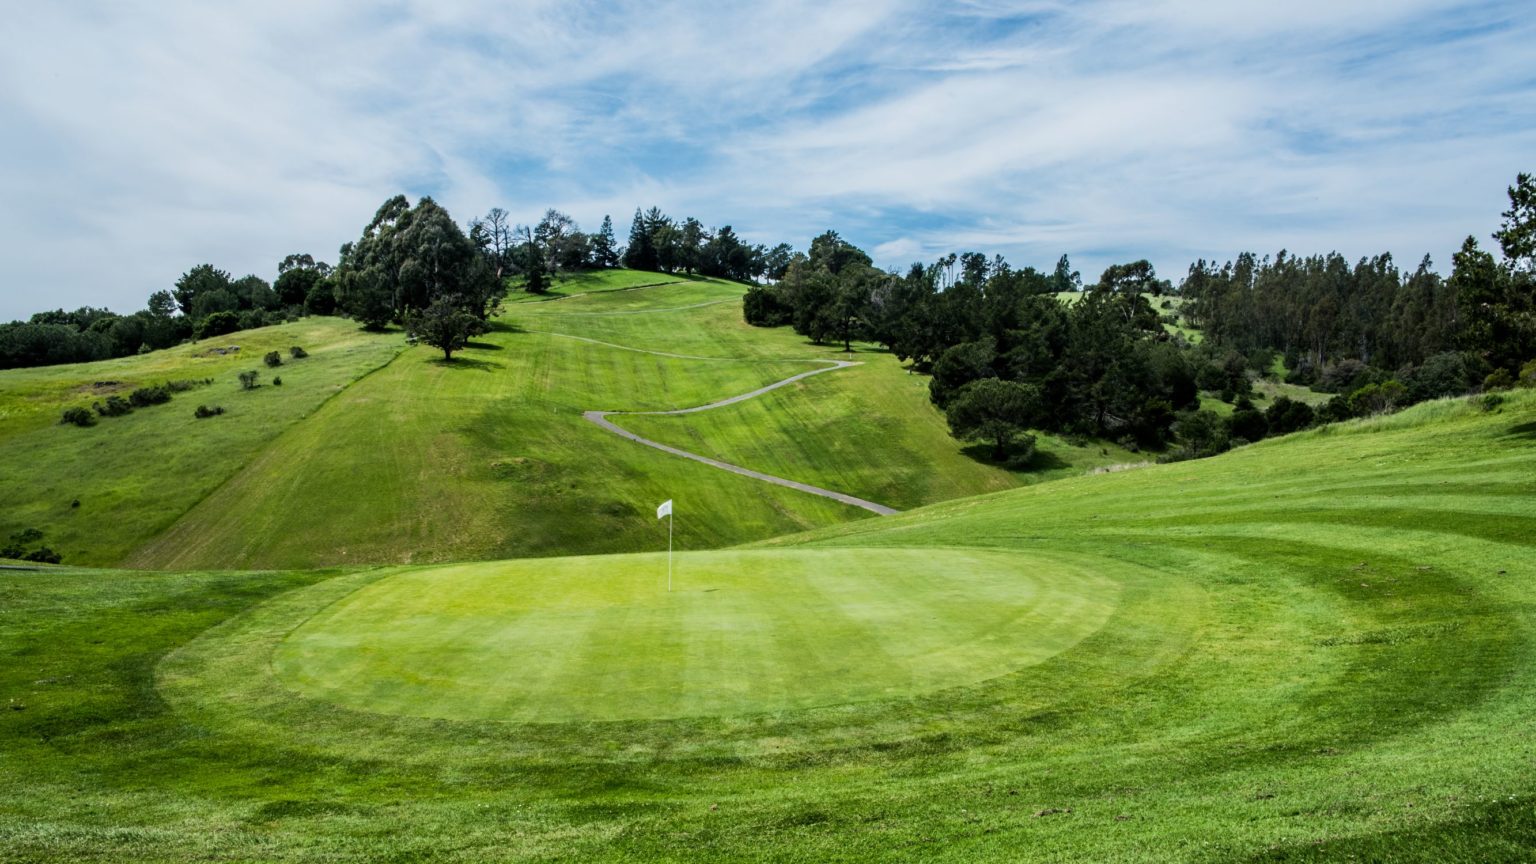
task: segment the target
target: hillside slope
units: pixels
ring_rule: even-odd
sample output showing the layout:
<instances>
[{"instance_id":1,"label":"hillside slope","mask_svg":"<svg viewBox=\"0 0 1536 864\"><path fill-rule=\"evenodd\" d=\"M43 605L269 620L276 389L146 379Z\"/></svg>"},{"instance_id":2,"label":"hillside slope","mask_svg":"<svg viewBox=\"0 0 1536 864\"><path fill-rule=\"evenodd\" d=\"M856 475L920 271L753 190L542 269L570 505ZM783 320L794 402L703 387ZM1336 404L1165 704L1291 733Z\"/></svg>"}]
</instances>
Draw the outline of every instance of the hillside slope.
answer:
<instances>
[{"instance_id":1,"label":"hillside slope","mask_svg":"<svg viewBox=\"0 0 1536 864\"><path fill-rule=\"evenodd\" d=\"M515 295L494 332L478 338L447 365L429 347L415 347L276 440L237 475L162 534L124 559L135 567L302 567L344 563L445 561L655 549L658 525L648 514L665 498L677 500L677 543L682 549L719 547L870 517L865 510L723 472L627 441L581 419L585 410L656 411L700 406L818 368L842 355L832 347L811 345L787 330L761 330L741 322L739 284L614 270L561 285L552 299ZM902 509L1033 480L965 456L927 400L925 379L906 374L894 358L861 345L857 367L816 376L751 401L687 417L610 417L616 423L667 445ZM1064 448L1067 459L1047 457L1060 474L1129 457L1117 448Z\"/></svg>"},{"instance_id":2,"label":"hillside slope","mask_svg":"<svg viewBox=\"0 0 1536 864\"><path fill-rule=\"evenodd\" d=\"M72 860L108 854L140 860L479 859L696 860L1517 861L1536 840L1536 790L1530 752L1536 707L1536 393L1525 392L1489 410L1463 399L1251 446L1217 458L1014 490L779 539L750 551L679 554L677 590L665 593L661 555L628 555L471 565L264 574L0 573L0 639L15 661L0 667L0 735L9 763L0 780L0 847L17 860Z\"/></svg>"}]
</instances>

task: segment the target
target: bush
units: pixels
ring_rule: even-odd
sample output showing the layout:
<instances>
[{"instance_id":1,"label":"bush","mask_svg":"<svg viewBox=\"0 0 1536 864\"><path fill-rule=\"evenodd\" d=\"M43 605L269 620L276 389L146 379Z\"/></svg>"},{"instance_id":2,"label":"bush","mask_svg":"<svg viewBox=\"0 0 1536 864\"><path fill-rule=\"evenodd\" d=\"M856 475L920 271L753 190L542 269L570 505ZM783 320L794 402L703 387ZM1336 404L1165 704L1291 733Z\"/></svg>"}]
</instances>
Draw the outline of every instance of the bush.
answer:
<instances>
[{"instance_id":1,"label":"bush","mask_svg":"<svg viewBox=\"0 0 1536 864\"><path fill-rule=\"evenodd\" d=\"M1314 421L1314 411L1307 403L1293 400L1285 396L1278 396L1271 404L1265 413L1265 418L1271 435L1282 435L1310 427Z\"/></svg>"},{"instance_id":2,"label":"bush","mask_svg":"<svg viewBox=\"0 0 1536 864\"><path fill-rule=\"evenodd\" d=\"M96 424L96 419L90 410L79 407L72 407L63 412L61 424L70 424L82 427L88 427Z\"/></svg>"},{"instance_id":3,"label":"bush","mask_svg":"<svg viewBox=\"0 0 1536 864\"><path fill-rule=\"evenodd\" d=\"M304 348L297 346L292 346L289 350L290 354L293 359L302 359L308 356L308 355Z\"/></svg>"},{"instance_id":4,"label":"bush","mask_svg":"<svg viewBox=\"0 0 1536 864\"><path fill-rule=\"evenodd\" d=\"M210 338L235 332L241 329L241 323L239 314L232 311L218 311L205 317L197 323L193 334L196 339Z\"/></svg>"},{"instance_id":5,"label":"bush","mask_svg":"<svg viewBox=\"0 0 1536 864\"><path fill-rule=\"evenodd\" d=\"M1239 400L1237 407L1228 422L1231 437L1249 442L1257 442L1269 435L1270 429L1265 414L1256 409L1245 396Z\"/></svg>"},{"instance_id":6,"label":"bush","mask_svg":"<svg viewBox=\"0 0 1536 864\"><path fill-rule=\"evenodd\" d=\"M43 546L29 552L23 556L22 560L41 563L59 564L62 560L61 555L48 547Z\"/></svg>"},{"instance_id":7,"label":"bush","mask_svg":"<svg viewBox=\"0 0 1536 864\"><path fill-rule=\"evenodd\" d=\"M777 327L791 323L793 315L793 308L783 301L778 290L767 287L754 287L747 290L743 300L743 316L746 323L761 327Z\"/></svg>"},{"instance_id":8,"label":"bush","mask_svg":"<svg viewBox=\"0 0 1536 864\"><path fill-rule=\"evenodd\" d=\"M1513 387L1515 383L1515 379L1508 369L1501 368L1486 376L1483 382L1484 391L1504 390Z\"/></svg>"},{"instance_id":9,"label":"bush","mask_svg":"<svg viewBox=\"0 0 1536 864\"><path fill-rule=\"evenodd\" d=\"M275 376L272 382L273 386L282 386L282 380L280 376Z\"/></svg>"},{"instance_id":10,"label":"bush","mask_svg":"<svg viewBox=\"0 0 1536 864\"><path fill-rule=\"evenodd\" d=\"M115 395L107 396L106 404L94 403L93 408L100 415L106 417L113 417L122 416L132 412L133 408L129 401Z\"/></svg>"},{"instance_id":11,"label":"bush","mask_svg":"<svg viewBox=\"0 0 1536 864\"><path fill-rule=\"evenodd\" d=\"M282 365L282 358L278 351L274 350L267 353L264 357L264 363L270 368L274 368Z\"/></svg>"},{"instance_id":12,"label":"bush","mask_svg":"<svg viewBox=\"0 0 1536 864\"><path fill-rule=\"evenodd\" d=\"M243 390L250 390L255 389L258 385L258 373L253 370L239 373L238 378L241 386Z\"/></svg>"},{"instance_id":13,"label":"bush","mask_svg":"<svg viewBox=\"0 0 1536 864\"><path fill-rule=\"evenodd\" d=\"M166 403L171 400L170 390L162 386L153 386L134 390L129 397L129 401L134 408L141 408Z\"/></svg>"},{"instance_id":14,"label":"bush","mask_svg":"<svg viewBox=\"0 0 1536 864\"><path fill-rule=\"evenodd\" d=\"M1521 368L1517 383L1521 388L1531 388L1536 387L1536 360L1532 360L1524 364Z\"/></svg>"},{"instance_id":15,"label":"bush","mask_svg":"<svg viewBox=\"0 0 1536 864\"><path fill-rule=\"evenodd\" d=\"M1482 411L1491 412L1497 409L1503 405L1505 401L1505 397L1497 393L1489 393L1481 396L1478 403Z\"/></svg>"},{"instance_id":16,"label":"bush","mask_svg":"<svg viewBox=\"0 0 1536 864\"><path fill-rule=\"evenodd\" d=\"M162 387L171 393L185 392L208 383L211 383L210 379L195 380L191 379L183 379L179 380L165 382Z\"/></svg>"},{"instance_id":17,"label":"bush","mask_svg":"<svg viewBox=\"0 0 1536 864\"><path fill-rule=\"evenodd\" d=\"M211 407L204 405L199 405L194 412L195 419L204 419L225 414L225 409L221 406L215 406Z\"/></svg>"}]
</instances>

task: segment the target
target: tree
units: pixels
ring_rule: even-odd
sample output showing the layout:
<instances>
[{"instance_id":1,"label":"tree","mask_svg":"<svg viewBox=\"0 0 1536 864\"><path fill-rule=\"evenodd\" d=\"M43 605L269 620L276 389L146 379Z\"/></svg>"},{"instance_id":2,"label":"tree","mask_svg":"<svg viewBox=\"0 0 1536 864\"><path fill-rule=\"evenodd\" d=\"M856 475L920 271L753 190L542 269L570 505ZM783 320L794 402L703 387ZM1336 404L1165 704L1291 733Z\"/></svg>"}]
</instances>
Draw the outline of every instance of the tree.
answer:
<instances>
[{"instance_id":1,"label":"tree","mask_svg":"<svg viewBox=\"0 0 1536 864\"><path fill-rule=\"evenodd\" d=\"M1026 445L1027 453L1015 452L1014 458L1021 461L1033 453L1034 439L1025 432L1036 424L1041 410L1041 393L1039 387L1018 382L989 378L975 381L962 388L946 410L946 418L954 436L961 439L990 441L993 445L992 459L1000 461L1007 457L1011 446L1017 442Z\"/></svg>"},{"instance_id":2,"label":"tree","mask_svg":"<svg viewBox=\"0 0 1536 864\"><path fill-rule=\"evenodd\" d=\"M1492 235L1500 244L1505 256L1514 268L1530 273L1536 272L1536 178L1527 173L1519 173L1515 185L1508 188L1507 192L1510 202L1510 209L1502 214L1504 220L1499 231Z\"/></svg>"},{"instance_id":3,"label":"tree","mask_svg":"<svg viewBox=\"0 0 1536 864\"><path fill-rule=\"evenodd\" d=\"M571 244L579 233L575 221L568 215L550 207L532 233L533 239L537 241L545 255L548 270L556 274L569 261ZM585 236L580 235L584 245ZM585 258L584 254L577 259Z\"/></svg>"},{"instance_id":4,"label":"tree","mask_svg":"<svg viewBox=\"0 0 1536 864\"><path fill-rule=\"evenodd\" d=\"M316 283L327 276L331 268L324 261L316 261L309 253L296 253L286 256L278 266L278 278L272 286L277 295L279 303L284 306L303 306Z\"/></svg>"},{"instance_id":5,"label":"tree","mask_svg":"<svg viewBox=\"0 0 1536 864\"><path fill-rule=\"evenodd\" d=\"M184 273L176 282L172 293L181 312L186 315L194 315L199 300L217 292L229 293L232 283L229 273L215 268L210 264L201 264ZM221 309L212 309L208 311L225 311Z\"/></svg>"},{"instance_id":6,"label":"tree","mask_svg":"<svg viewBox=\"0 0 1536 864\"><path fill-rule=\"evenodd\" d=\"M638 207L634 215L627 245L623 255L623 265L631 269L653 271L660 269L654 242L648 221Z\"/></svg>"},{"instance_id":7,"label":"tree","mask_svg":"<svg viewBox=\"0 0 1536 864\"><path fill-rule=\"evenodd\" d=\"M611 217L605 213L599 232L591 237L592 262L597 268L604 269L614 268L619 265L620 260Z\"/></svg>"},{"instance_id":8,"label":"tree","mask_svg":"<svg viewBox=\"0 0 1536 864\"><path fill-rule=\"evenodd\" d=\"M158 319L169 319L177 310L177 305L171 292L162 290L151 293L147 303L147 310L150 315Z\"/></svg>"},{"instance_id":9,"label":"tree","mask_svg":"<svg viewBox=\"0 0 1536 864\"><path fill-rule=\"evenodd\" d=\"M393 320L401 319L407 312L425 308L441 296L459 296L461 307L483 318L491 314L503 289L486 254L476 247L442 207L429 197L421 198L413 209L404 195L398 195L383 203L358 240L342 247L342 260L337 269L336 299L341 309L374 330Z\"/></svg>"},{"instance_id":10,"label":"tree","mask_svg":"<svg viewBox=\"0 0 1536 864\"><path fill-rule=\"evenodd\" d=\"M540 294L546 293L550 286L550 275L543 250L535 239L531 229L524 226L519 229L523 240L517 245L516 256L517 264L524 278L524 286L527 293Z\"/></svg>"},{"instance_id":11,"label":"tree","mask_svg":"<svg viewBox=\"0 0 1536 864\"><path fill-rule=\"evenodd\" d=\"M407 328L409 333L424 342L443 351L445 361L451 361L453 352L465 346L471 336L477 332L480 322L476 316L464 310L461 298L446 295L437 299L424 310L410 312L406 319Z\"/></svg>"}]
</instances>

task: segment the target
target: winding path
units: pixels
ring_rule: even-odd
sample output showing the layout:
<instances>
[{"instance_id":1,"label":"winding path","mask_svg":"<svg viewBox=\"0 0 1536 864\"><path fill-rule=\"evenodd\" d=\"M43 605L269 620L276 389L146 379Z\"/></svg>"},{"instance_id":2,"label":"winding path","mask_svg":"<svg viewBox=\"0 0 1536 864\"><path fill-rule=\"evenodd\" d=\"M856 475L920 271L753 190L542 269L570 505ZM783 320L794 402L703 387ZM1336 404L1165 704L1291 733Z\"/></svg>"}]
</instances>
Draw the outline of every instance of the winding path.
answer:
<instances>
[{"instance_id":1,"label":"winding path","mask_svg":"<svg viewBox=\"0 0 1536 864\"><path fill-rule=\"evenodd\" d=\"M706 404L689 408L660 411L584 411L583 418L605 430L631 441L728 472L833 500L881 515L891 515L901 512L893 508L847 494L757 471L671 446L641 436L617 425L607 418L611 416L670 416L691 414L723 407L748 400L812 376L862 364L853 361L833 360L774 360L765 362L813 362L830 364L821 368L799 373L748 392ZM617 349L677 359L743 362L741 358L705 357L642 349L569 334L546 331L528 331L575 340Z\"/></svg>"}]
</instances>

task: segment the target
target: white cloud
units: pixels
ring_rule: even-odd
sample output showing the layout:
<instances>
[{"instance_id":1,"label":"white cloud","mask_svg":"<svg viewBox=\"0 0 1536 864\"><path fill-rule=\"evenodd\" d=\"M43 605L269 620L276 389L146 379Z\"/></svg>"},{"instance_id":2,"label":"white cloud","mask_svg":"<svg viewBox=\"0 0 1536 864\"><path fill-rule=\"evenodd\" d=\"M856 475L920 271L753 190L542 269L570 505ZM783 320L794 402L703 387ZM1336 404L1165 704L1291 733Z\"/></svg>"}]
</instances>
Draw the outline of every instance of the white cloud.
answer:
<instances>
[{"instance_id":1,"label":"white cloud","mask_svg":"<svg viewBox=\"0 0 1536 864\"><path fill-rule=\"evenodd\" d=\"M1149 256L1170 275L1196 254L1226 257L1241 249L1435 254L1443 262L1463 235L1493 230L1504 187L1535 151L1533 31L1518 5L1417 0L1289 3L1281 8L1190 0L980 1L958 4L782 2L723 8L690 1L609 5L469 2L203 4L168 0L153 4L32 4L10 13L0 65L0 319L82 302L130 310L196 262L270 276L281 256L300 249L331 258L391 193L434 194L462 221L497 204L528 221L556 205L592 228L608 212L623 236L635 205L732 224L752 241L804 243L831 226L893 266L967 247L1044 267L1068 251L1088 274L1112 258Z\"/></svg>"}]
</instances>

